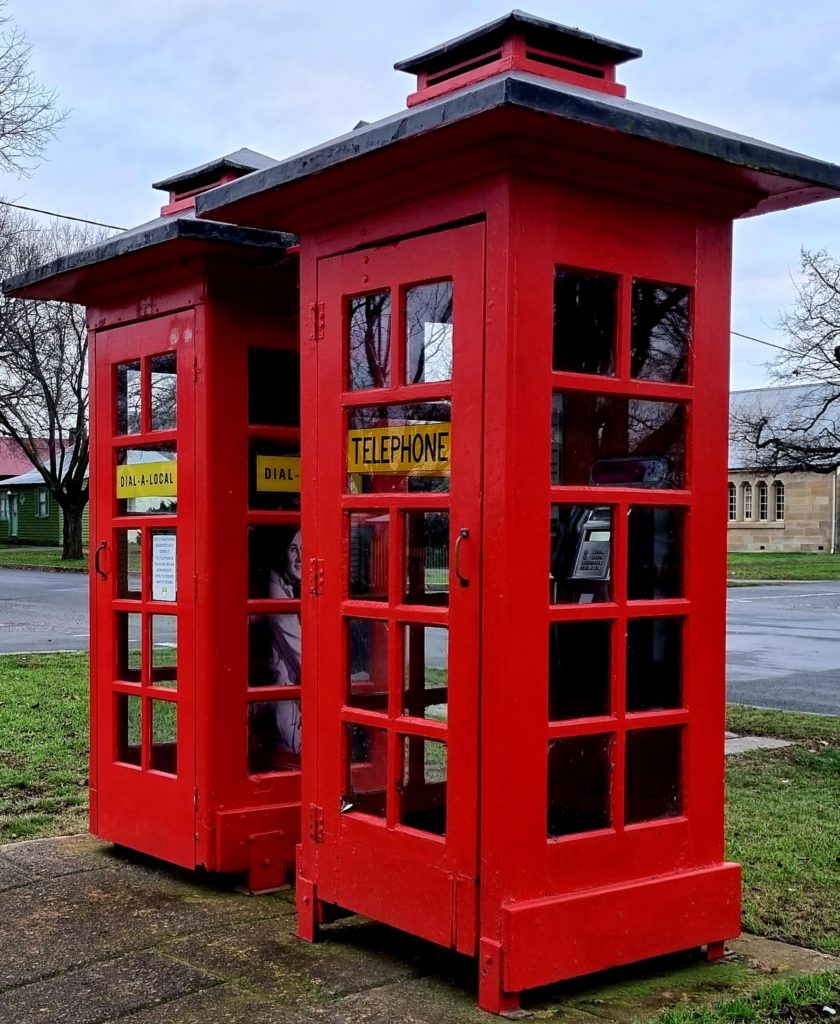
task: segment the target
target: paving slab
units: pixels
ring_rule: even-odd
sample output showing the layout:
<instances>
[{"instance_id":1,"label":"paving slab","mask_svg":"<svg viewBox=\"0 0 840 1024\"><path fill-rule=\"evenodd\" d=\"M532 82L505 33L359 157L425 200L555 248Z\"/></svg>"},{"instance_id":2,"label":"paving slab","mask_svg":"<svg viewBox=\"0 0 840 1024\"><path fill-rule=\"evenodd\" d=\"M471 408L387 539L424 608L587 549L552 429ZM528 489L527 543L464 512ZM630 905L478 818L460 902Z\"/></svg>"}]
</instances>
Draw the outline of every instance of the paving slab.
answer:
<instances>
[{"instance_id":1,"label":"paving slab","mask_svg":"<svg viewBox=\"0 0 840 1024\"><path fill-rule=\"evenodd\" d=\"M792 745L791 741L769 737L743 736L735 736L726 738L725 745L726 755L733 755L758 750L781 749Z\"/></svg>"},{"instance_id":2,"label":"paving slab","mask_svg":"<svg viewBox=\"0 0 840 1024\"><path fill-rule=\"evenodd\" d=\"M0 877L13 887L0 892L0 1021L4 1024L41 1021L57 1024L271 1024L478 1024L491 1019L477 1009L475 961L363 918L351 917L324 928L323 941L313 946L295 938L294 897L289 891L252 899L229 890L229 883L117 851L88 837L71 837L0 847ZM840 968L840 959L750 935L733 943L725 960L709 964L698 951L665 958L526 993L522 1004L534 1018L565 1024L646 1024L664 1009L677 1004L702 1005L759 987L769 976Z\"/></svg>"}]
</instances>

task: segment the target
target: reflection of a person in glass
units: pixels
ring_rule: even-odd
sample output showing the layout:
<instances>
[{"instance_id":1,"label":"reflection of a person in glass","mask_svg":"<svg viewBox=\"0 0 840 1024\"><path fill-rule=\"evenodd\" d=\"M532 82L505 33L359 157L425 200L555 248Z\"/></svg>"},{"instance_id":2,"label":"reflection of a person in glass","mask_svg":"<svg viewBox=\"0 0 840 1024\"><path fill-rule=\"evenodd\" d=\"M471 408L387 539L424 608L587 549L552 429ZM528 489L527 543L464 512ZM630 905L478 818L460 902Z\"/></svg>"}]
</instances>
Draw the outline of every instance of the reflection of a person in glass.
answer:
<instances>
[{"instance_id":1,"label":"reflection of a person in glass","mask_svg":"<svg viewBox=\"0 0 840 1024\"><path fill-rule=\"evenodd\" d=\"M269 615L270 654L268 666L272 684L280 686L295 686L301 684L301 627L299 613ZM269 572L268 598L299 600L301 587L301 533L299 529L291 539L280 567ZM296 754L300 753L301 739L301 721L299 701L277 701L275 705L278 749Z\"/></svg>"}]
</instances>

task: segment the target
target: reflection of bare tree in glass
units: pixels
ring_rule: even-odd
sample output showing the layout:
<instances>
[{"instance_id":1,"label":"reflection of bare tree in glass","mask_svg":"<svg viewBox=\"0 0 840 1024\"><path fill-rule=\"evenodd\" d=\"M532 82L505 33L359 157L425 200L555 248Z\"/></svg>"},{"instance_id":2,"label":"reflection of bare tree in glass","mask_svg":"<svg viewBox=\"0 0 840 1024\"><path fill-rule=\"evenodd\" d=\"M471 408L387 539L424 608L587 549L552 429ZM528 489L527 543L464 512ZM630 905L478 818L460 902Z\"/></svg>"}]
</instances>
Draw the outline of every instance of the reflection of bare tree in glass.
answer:
<instances>
[{"instance_id":1,"label":"reflection of bare tree in glass","mask_svg":"<svg viewBox=\"0 0 840 1024\"><path fill-rule=\"evenodd\" d=\"M176 429L177 396L176 356L173 352L153 357L151 361L150 385L151 407L151 430Z\"/></svg>"},{"instance_id":2,"label":"reflection of bare tree in glass","mask_svg":"<svg viewBox=\"0 0 840 1024\"><path fill-rule=\"evenodd\" d=\"M687 381L687 363L690 344L689 289L682 286L660 285L636 281L632 286L631 375L635 378L679 383Z\"/></svg>"},{"instance_id":3,"label":"reflection of bare tree in glass","mask_svg":"<svg viewBox=\"0 0 840 1024\"><path fill-rule=\"evenodd\" d=\"M413 287L406 294L407 383L415 383L451 380L452 376L453 350L453 287L451 281L446 280Z\"/></svg>"},{"instance_id":4,"label":"reflection of bare tree in glass","mask_svg":"<svg viewBox=\"0 0 840 1024\"><path fill-rule=\"evenodd\" d=\"M390 336L391 304L389 291L375 294L352 298L349 303L349 382L352 389L388 387L390 381Z\"/></svg>"}]
</instances>

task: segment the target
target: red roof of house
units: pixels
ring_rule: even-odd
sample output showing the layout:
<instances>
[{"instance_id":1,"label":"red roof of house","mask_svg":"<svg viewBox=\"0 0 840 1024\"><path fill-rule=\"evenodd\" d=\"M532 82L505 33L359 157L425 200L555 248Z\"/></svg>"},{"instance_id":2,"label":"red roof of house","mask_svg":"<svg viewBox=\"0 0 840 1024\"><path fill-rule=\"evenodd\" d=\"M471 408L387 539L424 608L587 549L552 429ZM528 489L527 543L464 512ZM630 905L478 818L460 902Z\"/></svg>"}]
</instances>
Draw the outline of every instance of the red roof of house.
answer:
<instances>
[{"instance_id":1,"label":"red roof of house","mask_svg":"<svg viewBox=\"0 0 840 1024\"><path fill-rule=\"evenodd\" d=\"M11 439L0 437L0 479L17 476L27 472L32 469L32 462L22 453L20 449ZM40 442L44 454L48 453L46 442Z\"/></svg>"}]
</instances>

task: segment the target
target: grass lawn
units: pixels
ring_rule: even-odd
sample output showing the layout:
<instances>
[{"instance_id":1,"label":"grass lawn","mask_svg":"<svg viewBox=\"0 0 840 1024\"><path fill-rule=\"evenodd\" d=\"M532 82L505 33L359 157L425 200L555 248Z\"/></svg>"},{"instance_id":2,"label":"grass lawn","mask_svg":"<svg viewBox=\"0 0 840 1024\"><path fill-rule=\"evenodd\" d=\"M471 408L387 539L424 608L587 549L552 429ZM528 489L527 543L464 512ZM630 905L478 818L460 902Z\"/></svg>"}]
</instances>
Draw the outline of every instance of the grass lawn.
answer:
<instances>
[{"instance_id":1,"label":"grass lawn","mask_svg":"<svg viewBox=\"0 0 840 1024\"><path fill-rule=\"evenodd\" d=\"M835 1019L824 1010L825 1005L836 1009L840 1000L840 975L832 972L823 973L785 979L766 985L751 995L744 995L706 1007L690 1008L677 1007L662 1014L657 1020L657 1024L777 1024L804 1024L809 1021L828 1021Z\"/></svg>"},{"instance_id":2,"label":"grass lawn","mask_svg":"<svg viewBox=\"0 0 840 1024\"><path fill-rule=\"evenodd\" d=\"M57 654L53 655L0 655L0 844L16 840L86 831L87 825L88 743L88 658L86 654Z\"/></svg>"},{"instance_id":3,"label":"grass lawn","mask_svg":"<svg viewBox=\"0 0 840 1024\"><path fill-rule=\"evenodd\" d=\"M60 548L50 547L29 547L14 545L0 545L0 567L7 566L23 566L39 568L55 568L79 570L88 570L88 557L82 559L62 560Z\"/></svg>"},{"instance_id":4,"label":"grass lawn","mask_svg":"<svg viewBox=\"0 0 840 1024\"><path fill-rule=\"evenodd\" d=\"M840 556L822 553L730 552L728 556L728 575L731 580L788 580L811 581L840 579Z\"/></svg>"},{"instance_id":5,"label":"grass lawn","mask_svg":"<svg viewBox=\"0 0 840 1024\"><path fill-rule=\"evenodd\" d=\"M726 724L735 731L793 739L797 745L780 750L755 752L731 757L727 764L727 856L744 866L744 926L747 931L840 955L838 912L840 905L840 867L837 860L840 849L840 718L807 715L730 706Z\"/></svg>"}]
</instances>

